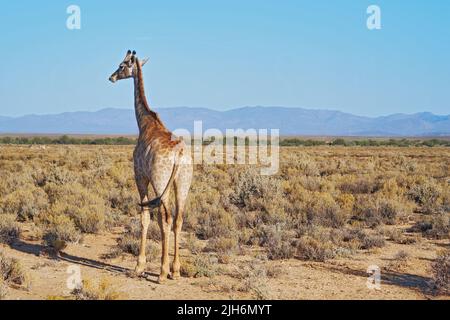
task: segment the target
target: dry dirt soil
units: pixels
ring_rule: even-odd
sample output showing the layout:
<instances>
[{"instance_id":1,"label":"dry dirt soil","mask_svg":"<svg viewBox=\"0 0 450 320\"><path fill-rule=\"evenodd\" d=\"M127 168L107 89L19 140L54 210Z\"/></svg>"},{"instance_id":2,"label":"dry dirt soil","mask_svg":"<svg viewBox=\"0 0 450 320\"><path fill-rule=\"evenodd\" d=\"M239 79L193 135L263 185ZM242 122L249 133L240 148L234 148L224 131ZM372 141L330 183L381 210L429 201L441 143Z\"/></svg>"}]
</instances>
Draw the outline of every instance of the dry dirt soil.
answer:
<instances>
[{"instance_id":1,"label":"dry dirt soil","mask_svg":"<svg viewBox=\"0 0 450 320\"><path fill-rule=\"evenodd\" d=\"M327 262L308 262L292 259L280 261L267 261L263 263L275 265L280 270L277 276L264 281L260 286L247 290L242 290L241 285L242 280L232 276L234 270L225 270L212 277L188 278L184 277L179 280L168 280L163 284L155 283L159 266L157 262L148 263L147 277L134 277L131 272L135 264L134 256L128 255L113 259L103 258L116 244L116 240L124 230L117 228L111 233L96 235L86 235L82 245L78 244L69 245L58 257L49 255L39 241L27 240L27 231L26 226L22 239L11 246L1 245L0 249L8 256L17 258L28 269L32 279L32 286L28 290L11 288L6 299L39 299L72 298L67 282L75 266L80 266L81 277L95 282L107 278L123 299L256 299L255 291L262 290L267 298L280 299L449 299L449 297L432 295L430 291L429 267L438 249L450 246L447 240L424 240L412 245L402 245L389 243L383 248L357 254L348 259L344 258L337 258ZM369 289L367 285L368 276L367 269L371 264L381 268L381 283L379 289ZM390 263L399 249L407 252L410 257L406 265L400 270L392 270ZM234 262L223 267L233 269L250 263L248 256L252 255L250 247L248 253L233 257ZM182 257L186 257L190 254L187 249L182 249Z\"/></svg>"}]
</instances>

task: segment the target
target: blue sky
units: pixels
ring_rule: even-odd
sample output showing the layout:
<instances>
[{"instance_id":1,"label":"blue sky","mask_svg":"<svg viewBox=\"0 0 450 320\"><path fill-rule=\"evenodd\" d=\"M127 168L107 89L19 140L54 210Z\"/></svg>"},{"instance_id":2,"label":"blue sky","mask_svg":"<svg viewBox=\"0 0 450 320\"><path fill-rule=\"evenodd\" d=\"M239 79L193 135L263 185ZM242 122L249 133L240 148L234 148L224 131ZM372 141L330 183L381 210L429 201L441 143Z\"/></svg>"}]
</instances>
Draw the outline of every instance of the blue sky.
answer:
<instances>
[{"instance_id":1,"label":"blue sky","mask_svg":"<svg viewBox=\"0 0 450 320\"><path fill-rule=\"evenodd\" d=\"M346 0L334 1L269 0L111 1L74 1L14 1L2 2L0 13L0 28L1 40L0 115L15 116L32 113L40 114L85 110L96 110L107 107L133 108L132 81L120 82L114 85L106 81L128 49L135 49L140 57L150 57L150 63L144 67L147 94L152 107L192 106L221 110L253 105L300 107L315 109L334 109L357 114L373 116L400 112L407 113L429 111L439 114L450 114L450 1L393 0L385 1ZM382 30L371 31L366 28L366 9L371 4L379 4L382 14ZM67 8L71 3L81 7L81 30L66 29Z\"/></svg>"}]
</instances>

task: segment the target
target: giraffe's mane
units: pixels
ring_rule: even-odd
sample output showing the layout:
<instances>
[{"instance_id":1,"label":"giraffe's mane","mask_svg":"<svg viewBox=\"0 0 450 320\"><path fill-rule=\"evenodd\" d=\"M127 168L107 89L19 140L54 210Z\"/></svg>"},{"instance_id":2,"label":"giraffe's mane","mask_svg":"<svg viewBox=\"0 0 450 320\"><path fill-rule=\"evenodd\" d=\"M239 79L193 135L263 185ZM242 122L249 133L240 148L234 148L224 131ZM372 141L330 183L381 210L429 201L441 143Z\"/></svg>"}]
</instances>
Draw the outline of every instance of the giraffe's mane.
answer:
<instances>
[{"instance_id":1,"label":"giraffe's mane","mask_svg":"<svg viewBox=\"0 0 450 320\"><path fill-rule=\"evenodd\" d=\"M139 96L140 100L144 107L148 115L155 121L162 126L165 127L158 115L157 113L150 109L145 95L143 78L142 67L138 58L136 57L135 56L136 62L135 60L137 70L137 74L139 85Z\"/></svg>"}]
</instances>

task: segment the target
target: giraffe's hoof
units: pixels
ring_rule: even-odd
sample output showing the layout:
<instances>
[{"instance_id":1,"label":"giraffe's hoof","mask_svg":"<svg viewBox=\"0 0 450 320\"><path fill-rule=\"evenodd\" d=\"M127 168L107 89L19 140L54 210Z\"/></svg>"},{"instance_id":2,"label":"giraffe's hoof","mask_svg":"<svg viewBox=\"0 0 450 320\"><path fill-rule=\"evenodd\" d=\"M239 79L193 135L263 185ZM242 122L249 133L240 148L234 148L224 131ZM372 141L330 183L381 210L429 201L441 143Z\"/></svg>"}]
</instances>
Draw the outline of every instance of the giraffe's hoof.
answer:
<instances>
[{"instance_id":1,"label":"giraffe's hoof","mask_svg":"<svg viewBox=\"0 0 450 320\"><path fill-rule=\"evenodd\" d=\"M172 272L171 276L170 274L170 279L175 280L177 280L181 278L180 272Z\"/></svg>"},{"instance_id":2,"label":"giraffe's hoof","mask_svg":"<svg viewBox=\"0 0 450 320\"><path fill-rule=\"evenodd\" d=\"M135 268L135 273L138 275L142 275L144 273L145 269L145 265L142 265L138 264Z\"/></svg>"},{"instance_id":3,"label":"giraffe's hoof","mask_svg":"<svg viewBox=\"0 0 450 320\"><path fill-rule=\"evenodd\" d=\"M167 275L160 275L158 278L157 282L160 284L161 284L165 283L167 279Z\"/></svg>"}]
</instances>

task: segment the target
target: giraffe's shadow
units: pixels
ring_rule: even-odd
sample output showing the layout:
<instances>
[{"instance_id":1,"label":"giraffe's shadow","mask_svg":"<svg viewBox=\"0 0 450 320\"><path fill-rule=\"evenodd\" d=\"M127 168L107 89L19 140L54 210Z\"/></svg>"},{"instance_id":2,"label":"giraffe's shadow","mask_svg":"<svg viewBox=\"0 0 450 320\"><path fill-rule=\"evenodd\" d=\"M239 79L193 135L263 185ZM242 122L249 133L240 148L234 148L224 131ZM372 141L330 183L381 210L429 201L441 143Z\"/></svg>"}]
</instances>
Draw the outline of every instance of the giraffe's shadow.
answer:
<instances>
[{"instance_id":1,"label":"giraffe's shadow","mask_svg":"<svg viewBox=\"0 0 450 320\"><path fill-rule=\"evenodd\" d=\"M425 295L432 295L434 292L431 284L432 280L426 277L418 275L393 271L382 270L381 278L382 284L388 285L392 285L411 289L420 292ZM345 267L327 266L326 268L328 271L356 276L363 278L368 278L368 273L363 270L359 270L346 266Z\"/></svg>"},{"instance_id":2,"label":"giraffe's shadow","mask_svg":"<svg viewBox=\"0 0 450 320\"><path fill-rule=\"evenodd\" d=\"M153 277L157 278L159 275L155 273L146 271L141 275L136 275L134 270L116 265L110 264L100 261L83 257L81 257L70 254L63 252L58 253L60 254L51 254L47 247L39 244L35 244L29 243L19 240L18 240L11 244L10 243L10 247L15 250L25 253L34 255L39 256L44 253L46 253L46 258L51 259L58 261L63 261L68 263L81 265L87 267L93 268L127 276L128 277L140 277L145 279L151 282L158 283L157 281L149 278L149 277Z\"/></svg>"}]
</instances>

